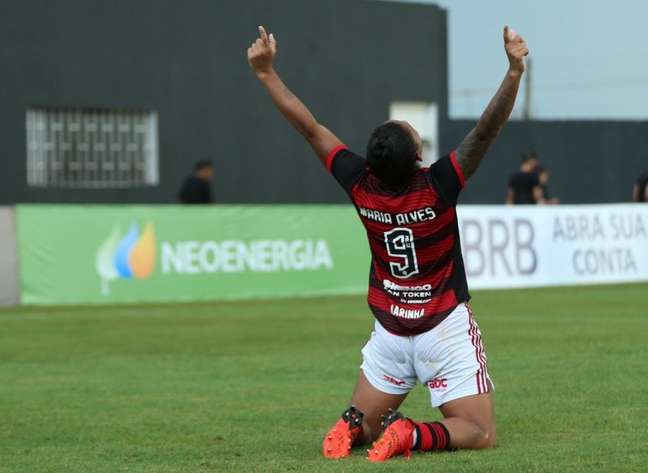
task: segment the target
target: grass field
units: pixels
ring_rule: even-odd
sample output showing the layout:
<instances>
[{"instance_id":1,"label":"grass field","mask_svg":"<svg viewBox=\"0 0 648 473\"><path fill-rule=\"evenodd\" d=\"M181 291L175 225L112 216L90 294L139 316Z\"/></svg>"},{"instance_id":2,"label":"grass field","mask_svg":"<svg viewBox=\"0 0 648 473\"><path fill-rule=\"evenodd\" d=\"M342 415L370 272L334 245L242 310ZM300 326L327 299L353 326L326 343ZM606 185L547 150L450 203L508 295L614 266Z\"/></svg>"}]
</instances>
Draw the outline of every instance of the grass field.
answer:
<instances>
[{"instance_id":1,"label":"grass field","mask_svg":"<svg viewBox=\"0 0 648 473\"><path fill-rule=\"evenodd\" d=\"M648 285L635 285L475 293L473 307L484 334L493 378L496 384L499 447L489 451L415 455L410 461L398 459L382 465L368 464L360 449L347 461L327 461L320 455L320 439L348 402L360 360L359 351L373 324L362 297L261 302L86 308L0 310L0 472L288 472L436 471L441 472L648 472ZM427 393L419 385L402 409L408 415L422 420L439 417L430 407Z\"/></svg>"}]
</instances>

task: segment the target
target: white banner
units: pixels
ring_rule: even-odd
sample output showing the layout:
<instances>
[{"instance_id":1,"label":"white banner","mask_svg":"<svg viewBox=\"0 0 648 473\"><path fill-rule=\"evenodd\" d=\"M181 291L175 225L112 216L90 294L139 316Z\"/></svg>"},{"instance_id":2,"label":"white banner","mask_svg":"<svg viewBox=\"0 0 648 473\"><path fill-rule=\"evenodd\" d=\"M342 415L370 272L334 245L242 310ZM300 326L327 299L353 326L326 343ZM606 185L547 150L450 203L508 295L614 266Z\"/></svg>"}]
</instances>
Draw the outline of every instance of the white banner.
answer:
<instances>
[{"instance_id":1,"label":"white banner","mask_svg":"<svg viewBox=\"0 0 648 473\"><path fill-rule=\"evenodd\" d=\"M613 204L606 205L520 206L459 206L458 213L465 267L470 287L474 289L526 287L648 281L648 204Z\"/></svg>"}]
</instances>

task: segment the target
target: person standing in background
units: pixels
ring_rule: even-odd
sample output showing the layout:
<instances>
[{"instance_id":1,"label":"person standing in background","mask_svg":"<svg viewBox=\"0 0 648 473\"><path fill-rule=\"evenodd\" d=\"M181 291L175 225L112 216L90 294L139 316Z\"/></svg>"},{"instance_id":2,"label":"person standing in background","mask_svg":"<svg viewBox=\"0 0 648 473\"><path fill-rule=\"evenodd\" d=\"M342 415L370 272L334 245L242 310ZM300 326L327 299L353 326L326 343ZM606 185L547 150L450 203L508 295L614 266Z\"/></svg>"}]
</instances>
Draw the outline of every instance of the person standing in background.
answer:
<instances>
[{"instance_id":1,"label":"person standing in background","mask_svg":"<svg viewBox=\"0 0 648 473\"><path fill-rule=\"evenodd\" d=\"M523 155L522 162L519 171L515 172L509 179L507 196L506 201L507 205L535 204L542 203L542 190L537 172L538 162L534 153L528 153Z\"/></svg>"},{"instance_id":2,"label":"person standing in background","mask_svg":"<svg viewBox=\"0 0 648 473\"><path fill-rule=\"evenodd\" d=\"M194 168L194 173L185 179L178 193L178 200L183 204L209 204L213 203L213 199L211 185L214 174L213 164L210 161L204 160L197 162Z\"/></svg>"},{"instance_id":3,"label":"person standing in background","mask_svg":"<svg viewBox=\"0 0 648 473\"><path fill-rule=\"evenodd\" d=\"M637 180L634 186L633 191L633 202L648 202L648 171L641 174Z\"/></svg>"},{"instance_id":4,"label":"person standing in background","mask_svg":"<svg viewBox=\"0 0 648 473\"><path fill-rule=\"evenodd\" d=\"M556 205L560 203L559 198L551 197L548 184L550 178L550 174L548 169L544 166L538 165L536 169L536 172L538 176L539 183L542 193L541 198L541 202L545 204L552 205Z\"/></svg>"},{"instance_id":5,"label":"person standing in background","mask_svg":"<svg viewBox=\"0 0 648 473\"><path fill-rule=\"evenodd\" d=\"M527 154L522 156L524 162L525 158L529 163L529 165L533 172L537 172L535 171L540 167L540 163L535 152L530 150Z\"/></svg>"}]
</instances>

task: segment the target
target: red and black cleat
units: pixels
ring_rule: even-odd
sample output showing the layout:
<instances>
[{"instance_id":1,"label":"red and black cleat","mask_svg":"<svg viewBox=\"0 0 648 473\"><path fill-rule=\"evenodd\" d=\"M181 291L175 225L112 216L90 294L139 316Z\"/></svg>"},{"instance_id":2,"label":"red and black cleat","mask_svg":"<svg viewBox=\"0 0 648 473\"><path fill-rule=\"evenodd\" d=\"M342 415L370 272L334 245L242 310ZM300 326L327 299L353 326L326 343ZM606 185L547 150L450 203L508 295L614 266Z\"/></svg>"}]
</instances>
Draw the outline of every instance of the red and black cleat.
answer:
<instances>
[{"instance_id":1,"label":"red and black cleat","mask_svg":"<svg viewBox=\"0 0 648 473\"><path fill-rule=\"evenodd\" d=\"M362 431L362 425L364 414L353 405L344 411L341 417L338 421L328 432L323 441L323 454L326 458L337 459L346 457L350 455L352 445Z\"/></svg>"}]
</instances>

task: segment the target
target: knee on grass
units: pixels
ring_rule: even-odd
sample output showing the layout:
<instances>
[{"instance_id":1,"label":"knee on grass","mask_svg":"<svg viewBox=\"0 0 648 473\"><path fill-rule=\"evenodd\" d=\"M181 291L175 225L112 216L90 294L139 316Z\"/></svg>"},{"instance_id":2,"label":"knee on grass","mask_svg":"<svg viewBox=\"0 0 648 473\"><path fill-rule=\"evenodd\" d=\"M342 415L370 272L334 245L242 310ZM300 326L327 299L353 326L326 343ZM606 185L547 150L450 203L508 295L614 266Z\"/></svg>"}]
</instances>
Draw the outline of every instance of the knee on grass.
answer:
<instances>
[{"instance_id":1,"label":"knee on grass","mask_svg":"<svg viewBox=\"0 0 648 473\"><path fill-rule=\"evenodd\" d=\"M494 430L484 430L475 425L474 431L471 434L471 436L469 444L462 448L477 449L487 449L495 447L496 441L496 436Z\"/></svg>"}]
</instances>

